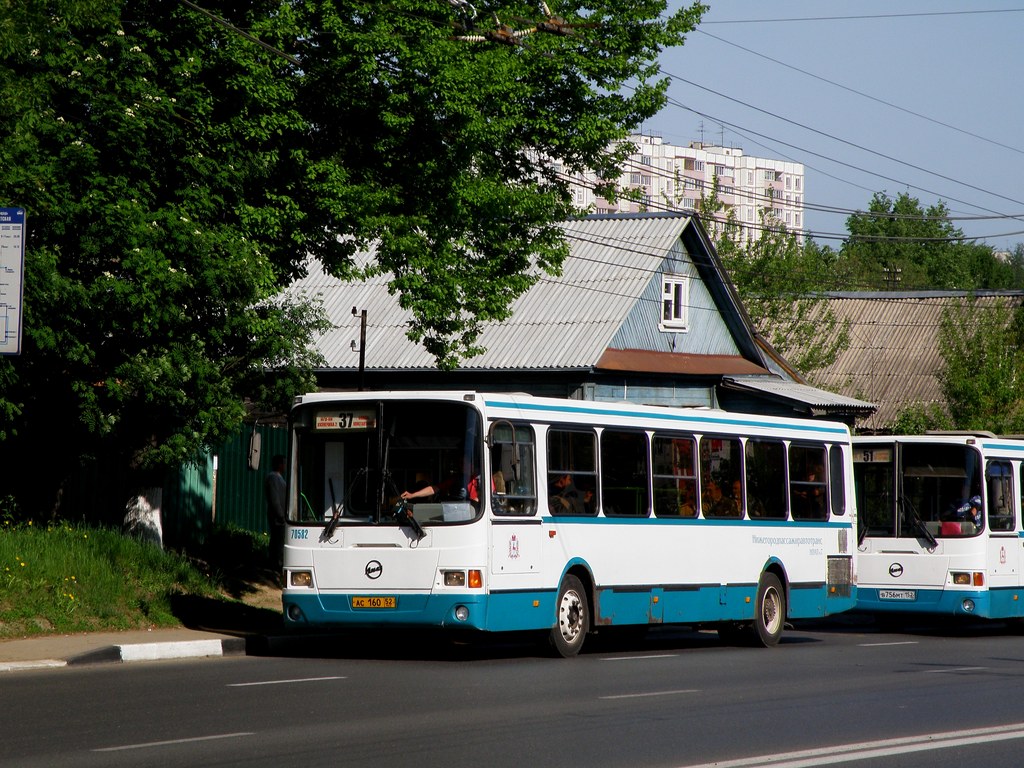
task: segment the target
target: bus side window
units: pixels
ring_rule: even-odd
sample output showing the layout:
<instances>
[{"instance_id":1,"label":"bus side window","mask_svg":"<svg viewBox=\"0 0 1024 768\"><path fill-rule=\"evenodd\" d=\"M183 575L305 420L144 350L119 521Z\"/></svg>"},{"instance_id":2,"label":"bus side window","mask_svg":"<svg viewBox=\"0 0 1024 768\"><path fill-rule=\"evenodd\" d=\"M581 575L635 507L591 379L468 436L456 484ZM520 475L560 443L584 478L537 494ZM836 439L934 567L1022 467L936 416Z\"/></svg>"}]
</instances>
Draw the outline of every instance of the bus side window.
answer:
<instances>
[{"instance_id":1,"label":"bus side window","mask_svg":"<svg viewBox=\"0 0 1024 768\"><path fill-rule=\"evenodd\" d=\"M646 433L640 432L629 432L605 429L601 435L601 500L605 516L620 516L648 517L650 508L650 496L648 488L649 456Z\"/></svg>"},{"instance_id":2,"label":"bus side window","mask_svg":"<svg viewBox=\"0 0 1024 768\"><path fill-rule=\"evenodd\" d=\"M696 452L693 437L675 436L656 434L652 442L653 466L654 512L659 517L696 517L697 512L696 466L695 462Z\"/></svg>"},{"instance_id":3,"label":"bus side window","mask_svg":"<svg viewBox=\"0 0 1024 768\"><path fill-rule=\"evenodd\" d=\"M741 481L741 447L739 439L708 436L703 436L700 441L701 508L704 517L714 518L725 517L737 518L742 516L741 499L734 498L737 481Z\"/></svg>"},{"instance_id":4,"label":"bus side window","mask_svg":"<svg viewBox=\"0 0 1024 768\"><path fill-rule=\"evenodd\" d=\"M831 511L833 515L841 516L845 514L846 508L845 466L842 448L836 444L829 447L829 486L828 490L831 501Z\"/></svg>"},{"instance_id":5,"label":"bus side window","mask_svg":"<svg viewBox=\"0 0 1024 768\"><path fill-rule=\"evenodd\" d=\"M552 515L595 515L597 510L597 465L596 436L592 431L551 429L548 433L548 508Z\"/></svg>"},{"instance_id":6,"label":"bus side window","mask_svg":"<svg viewBox=\"0 0 1024 768\"><path fill-rule=\"evenodd\" d=\"M992 530L1011 531L1016 529L1016 522L1013 503L1014 495L1012 466L1009 462L1001 461L989 461L986 470L986 475L988 494L988 509L989 525Z\"/></svg>"},{"instance_id":7,"label":"bus side window","mask_svg":"<svg viewBox=\"0 0 1024 768\"><path fill-rule=\"evenodd\" d=\"M806 519L815 520L826 519L828 512L827 486L825 475L826 458L824 446L811 446L792 444L789 451L790 502L793 519Z\"/></svg>"},{"instance_id":8,"label":"bus side window","mask_svg":"<svg viewBox=\"0 0 1024 768\"><path fill-rule=\"evenodd\" d=\"M752 439L747 441L745 451L745 459L747 502L748 515L753 519L786 519L785 454L785 444L781 441Z\"/></svg>"},{"instance_id":9,"label":"bus side window","mask_svg":"<svg viewBox=\"0 0 1024 768\"><path fill-rule=\"evenodd\" d=\"M536 494L535 442L532 429L525 425L515 425L515 440L508 421L494 427L491 450L492 508L495 515L524 516L534 515L537 509Z\"/></svg>"}]
</instances>

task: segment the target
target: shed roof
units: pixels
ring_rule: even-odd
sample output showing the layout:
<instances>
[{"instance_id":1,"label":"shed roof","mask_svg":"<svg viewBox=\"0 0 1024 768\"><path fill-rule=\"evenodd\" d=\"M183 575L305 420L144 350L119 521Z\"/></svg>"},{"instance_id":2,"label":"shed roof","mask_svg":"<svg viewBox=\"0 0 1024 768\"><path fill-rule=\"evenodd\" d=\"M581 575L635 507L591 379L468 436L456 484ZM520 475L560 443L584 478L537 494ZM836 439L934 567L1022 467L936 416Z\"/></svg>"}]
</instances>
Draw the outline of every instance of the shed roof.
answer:
<instances>
[{"instance_id":1,"label":"shed roof","mask_svg":"<svg viewBox=\"0 0 1024 768\"><path fill-rule=\"evenodd\" d=\"M887 428L901 411L912 405L944 405L938 375L943 366L939 344L939 333L944 309L972 299L980 310L993 307L1000 301L1018 307L1024 299L1024 293L1017 291L980 291L972 294L961 291L919 291L915 292L843 292L826 294L827 304L842 323L849 323L850 345L831 366L810 375L811 383L829 390L876 403L879 410L862 422L861 429L881 431Z\"/></svg>"}]
</instances>

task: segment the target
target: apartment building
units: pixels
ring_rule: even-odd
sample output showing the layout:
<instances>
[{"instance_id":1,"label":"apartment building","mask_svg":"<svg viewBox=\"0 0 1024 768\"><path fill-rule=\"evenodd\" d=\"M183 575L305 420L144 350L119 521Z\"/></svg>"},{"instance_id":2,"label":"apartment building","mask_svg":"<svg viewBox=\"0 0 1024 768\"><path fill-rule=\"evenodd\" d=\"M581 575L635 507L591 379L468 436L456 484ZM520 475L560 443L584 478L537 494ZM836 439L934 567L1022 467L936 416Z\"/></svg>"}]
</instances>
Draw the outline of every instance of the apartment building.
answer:
<instances>
[{"instance_id":1,"label":"apartment building","mask_svg":"<svg viewBox=\"0 0 1024 768\"><path fill-rule=\"evenodd\" d=\"M799 234L805 226L803 203L805 191L803 164L745 155L741 148L719 146L693 141L687 146L667 145L660 136L634 135L627 139L637 146L637 151L626 160L617 184L619 190L639 190L639 200L621 198L613 203L593 194L596 178L592 173L578 176L571 180L576 206L593 213L600 214L692 210L698 207L702 195L710 194L715 177L719 183L719 199L733 211L741 229L740 240L745 243L760 236L762 221L761 211L765 210L769 222L780 224ZM718 234L720 221L705 221L705 226L713 236Z\"/></svg>"}]
</instances>

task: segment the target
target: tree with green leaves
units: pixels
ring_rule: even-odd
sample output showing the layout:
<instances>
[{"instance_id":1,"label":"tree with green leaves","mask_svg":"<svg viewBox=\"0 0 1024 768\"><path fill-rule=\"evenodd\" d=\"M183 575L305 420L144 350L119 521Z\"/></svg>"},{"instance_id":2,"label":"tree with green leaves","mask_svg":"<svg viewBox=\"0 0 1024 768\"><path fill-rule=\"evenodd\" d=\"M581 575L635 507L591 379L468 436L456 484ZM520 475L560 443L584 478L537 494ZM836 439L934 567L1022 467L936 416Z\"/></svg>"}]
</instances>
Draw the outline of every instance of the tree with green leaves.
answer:
<instances>
[{"instance_id":1,"label":"tree with green leaves","mask_svg":"<svg viewBox=\"0 0 1024 768\"><path fill-rule=\"evenodd\" d=\"M1019 354L1024 338L1024 307L1012 307L1005 302L980 307L975 300L967 299L944 310L939 340L943 367L938 376L950 418L955 429L985 430L1004 434L1024 432L1024 363Z\"/></svg>"},{"instance_id":2,"label":"tree with green leaves","mask_svg":"<svg viewBox=\"0 0 1024 768\"><path fill-rule=\"evenodd\" d=\"M447 368L475 352L482 323L508 317L510 303L544 273L556 273L568 250L559 224L573 211L567 185L547 161L556 156L569 173L591 167L611 179L626 149L608 149L663 106L667 81L657 70L661 50L681 43L706 10L699 3L668 14L664 0L568 0L552 5L556 19L531 2L253 0L245 3L135 0L64 0L43 4L0 1L0 176L6 204L27 208L28 224L23 355L0 361L0 458L25 507L53 510L63 481L85 456L117 454L125 467L153 471L186 460L238 426L246 397L274 405L308 385L321 318L315 307L282 303L274 297L315 258L334 276L357 280L368 274L387 274L402 306L413 314L409 332ZM373 245L376 259L369 267L357 268L352 255Z\"/></svg>"},{"instance_id":3,"label":"tree with green leaves","mask_svg":"<svg viewBox=\"0 0 1024 768\"><path fill-rule=\"evenodd\" d=\"M924 209L916 198L904 192L893 199L881 192L874 195L866 212L856 213L847 218L848 237L841 248L838 266L848 283L860 290L990 289L1011 287L1014 277L1012 268L996 258L991 247L973 243L964 239L963 232L950 221L948 208L941 202Z\"/></svg>"}]
</instances>

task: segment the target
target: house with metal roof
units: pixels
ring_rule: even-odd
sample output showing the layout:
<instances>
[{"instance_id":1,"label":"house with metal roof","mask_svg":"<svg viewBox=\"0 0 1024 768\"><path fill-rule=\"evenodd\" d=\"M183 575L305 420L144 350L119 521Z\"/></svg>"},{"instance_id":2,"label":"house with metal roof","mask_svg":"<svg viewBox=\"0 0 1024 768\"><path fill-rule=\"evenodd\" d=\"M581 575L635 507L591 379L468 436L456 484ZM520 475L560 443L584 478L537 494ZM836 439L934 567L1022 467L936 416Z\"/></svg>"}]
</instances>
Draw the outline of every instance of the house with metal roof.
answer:
<instances>
[{"instance_id":1,"label":"house with metal roof","mask_svg":"<svg viewBox=\"0 0 1024 768\"><path fill-rule=\"evenodd\" d=\"M509 320L486 325L478 342L487 351L462 361L457 370L440 371L430 355L406 336L410 315L387 290L387 275L356 283L331 278L313 263L307 276L294 284L291 291L321 300L334 327L317 341L327 364L317 372L321 389L470 389L484 391L516 391L556 397L688 407L720 407L736 411L823 417L852 422L873 412L873 404L806 385L754 329L697 215L682 213L592 215L563 223L570 250L560 277L545 276L514 302ZM366 312L364 346L361 317Z\"/></svg>"},{"instance_id":2,"label":"house with metal roof","mask_svg":"<svg viewBox=\"0 0 1024 768\"><path fill-rule=\"evenodd\" d=\"M972 311L993 310L999 303L1015 309L1024 301L1022 291L905 291L901 292L838 292L825 294L826 305L849 331L850 344L831 365L813 374L814 384L850 397L866 399L877 405L877 410L860 421L857 426L861 432L888 432L895 418L903 411L914 406L943 408L945 403L938 376L943 367L939 339L943 313L949 308L971 302Z\"/></svg>"}]
</instances>

